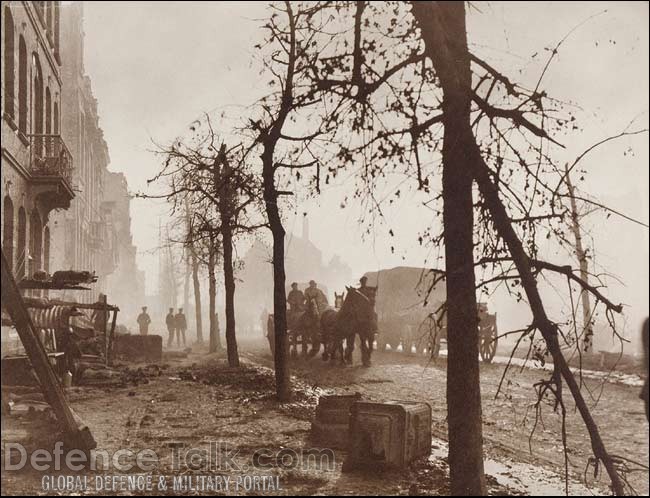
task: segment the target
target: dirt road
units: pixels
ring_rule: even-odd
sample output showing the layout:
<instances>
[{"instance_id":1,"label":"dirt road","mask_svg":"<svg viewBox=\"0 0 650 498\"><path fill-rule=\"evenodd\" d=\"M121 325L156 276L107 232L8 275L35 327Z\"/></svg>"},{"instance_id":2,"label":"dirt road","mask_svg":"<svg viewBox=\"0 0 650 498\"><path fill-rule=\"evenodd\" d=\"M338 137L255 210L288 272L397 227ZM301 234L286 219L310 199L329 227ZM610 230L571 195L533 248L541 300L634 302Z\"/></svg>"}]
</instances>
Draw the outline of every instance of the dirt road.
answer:
<instances>
[{"instance_id":1,"label":"dirt road","mask_svg":"<svg viewBox=\"0 0 650 498\"><path fill-rule=\"evenodd\" d=\"M292 369L296 398L291 404L279 405L273 400L273 375L269 367L272 361L264 345L242 344L243 370L229 369L222 358L200 353L148 370L146 376L127 376L127 380L102 386L73 388L68 394L74 408L91 429L100 449L112 455L125 448L133 451L124 462L133 464L139 451L153 450L158 458L153 468L144 471L136 467L118 472L112 468L73 474L88 479L87 486L72 490L76 494L134 494L117 488L106 490L111 477L167 478L167 489L154 485L155 494L292 494L394 495L439 494L447 492L444 362L428 367L423 360L392 353L376 354L372 368L353 367L341 368L324 364L318 359L293 362ZM334 451L331 465L305 466L312 444L309 437L310 423L318 396L326 392L361 392L366 398L377 400L398 399L423 400L432 404L435 440L431 459L419 462L403 472L354 474L341 473L344 452ZM529 442L533 419L529 406L533 398L531 385L548 373L526 369L514 371L501 399L493 400L503 367L495 365L481 366L487 475L491 494L555 494L563 492L562 474L563 456L559 434L559 417L545 406L543 418ZM648 462L648 426L634 387L606 384L594 412L610 450L633 460ZM35 448L52 447L58 437L51 423L38 417L10 417L3 417L3 442L22 442L31 454ZM70 494L55 478L71 472L2 472L2 493L59 495ZM572 494L584 494L590 491L580 484L589 453L589 442L577 415L571 409L567 420ZM648 493L648 472L631 475L630 482L641 493ZM273 456L268 467L251 466L254 454L264 448ZM295 465L282 465L277 457L295 453ZM207 475L222 481L207 488L199 480ZM600 482L588 481L591 491L605 490L605 477ZM235 465L214 468L212 455ZM254 474L259 484L242 482L238 481ZM202 452L194 466L189 465L198 452ZM228 490L222 485L230 479ZM136 494L152 494L144 490Z\"/></svg>"},{"instance_id":2,"label":"dirt road","mask_svg":"<svg viewBox=\"0 0 650 498\"><path fill-rule=\"evenodd\" d=\"M561 438L561 416L553 412L551 402L544 404L541 416L535 429L535 411L532 405L536 399L533 386L539 380L548 378L549 373L542 370L515 367L510 370L502 388L502 395L494 399L504 370L504 364L481 364L481 379L484 439L487 456L499 461L507 459L539 466L561 475L564 468L564 457ZM360 366L336 368L317 360L297 362L294 371L298 377L306 379L314 386L338 392L360 392L366 397L377 400L397 399L426 401L432 404L435 436L446 441L446 362L441 358L434 364L423 358L388 352L374 354L372 367L367 369ZM584 389L608 450L613 454L648 465L649 455L648 425L637 387L584 378ZM588 485L603 486L608 482L606 475L598 479L593 479L593 467L586 473L587 463L592 454L589 437L573 404L567 398L567 440L570 472L576 480L583 480L586 474ZM639 471L629 475L629 481L637 492L648 495L648 471ZM259 361L263 361L267 354L262 349L253 355Z\"/></svg>"}]
</instances>

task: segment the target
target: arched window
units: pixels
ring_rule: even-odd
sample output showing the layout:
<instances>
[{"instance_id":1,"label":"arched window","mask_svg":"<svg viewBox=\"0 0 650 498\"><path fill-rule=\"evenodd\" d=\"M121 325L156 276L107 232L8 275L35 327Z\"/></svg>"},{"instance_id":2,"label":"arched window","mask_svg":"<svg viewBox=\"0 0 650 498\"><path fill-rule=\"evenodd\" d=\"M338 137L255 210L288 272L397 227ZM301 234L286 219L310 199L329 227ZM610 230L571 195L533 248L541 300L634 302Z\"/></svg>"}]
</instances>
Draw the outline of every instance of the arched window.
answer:
<instances>
[{"instance_id":1,"label":"arched window","mask_svg":"<svg viewBox=\"0 0 650 498\"><path fill-rule=\"evenodd\" d=\"M31 277L38 270L42 270L43 236L43 228L41 218L36 208L32 212L30 219L30 245L29 276Z\"/></svg>"},{"instance_id":2,"label":"arched window","mask_svg":"<svg viewBox=\"0 0 650 498\"><path fill-rule=\"evenodd\" d=\"M34 111L32 128L35 135L39 135L43 134L44 102L44 91L43 76L39 59L37 54L33 54L34 73L33 90L34 88L33 105Z\"/></svg>"},{"instance_id":3,"label":"arched window","mask_svg":"<svg viewBox=\"0 0 650 498\"><path fill-rule=\"evenodd\" d=\"M16 270L15 274L18 281L25 277L26 247L26 240L27 224L26 213L24 207L20 207L18 215L17 249Z\"/></svg>"},{"instance_id":4,"label":"arched window","mask_svg":"<svg viewBox=\"0 0 650 498\"><path fill-rule=\"evenodd\" d=\"M4 199L3 203L4 217L3 221L2 244L2 248L8 262L10 270L13 270L14 244L14 207L11 198L7 195Z\"/></svg>"},{"instance_id":5,"label":"arched window","mask_svg":"<svg viewBox=\"0 0 650 498\"><path fill-rule=\"evenodd\" d=\"M54 101L53 112L53 132L54 136L59 134L59 114L58 103Z\"/></svg>"},{"instance_id":6,"label":"arched window","mask_svg":"<svg viewBox=\"0 0 650 498\"><path fill-rule=\"evenodd\" d=\"M6 6L4 10L4 101L5 112L14 120L15 116L14 102L15 98L15 36L14 23L10 7Z\"/></svg>"},{"instance_id":7,"label":"arched window","mask_svg":"<svg viewBox=\"0 0 650 498\"><path fill-rule=\"evenodd\" d=\"M51 93L49 87L47 87L45 93L45 133L49 136L52 132L52 104Z\"/></svg>"},{"instance_id":8,"label":"arched window","mask_svg":"<svg viewBox=\"0 0 650 498\"><path fill-rule=\"evenodd\" d=\"M27 96L28 92L27 83L27 53L25 41L21 34L19 41L19 64L18 87L18 98L19 102L18 119L19 130L25 135L27 132Z\"/></svg>"}]
</instances>

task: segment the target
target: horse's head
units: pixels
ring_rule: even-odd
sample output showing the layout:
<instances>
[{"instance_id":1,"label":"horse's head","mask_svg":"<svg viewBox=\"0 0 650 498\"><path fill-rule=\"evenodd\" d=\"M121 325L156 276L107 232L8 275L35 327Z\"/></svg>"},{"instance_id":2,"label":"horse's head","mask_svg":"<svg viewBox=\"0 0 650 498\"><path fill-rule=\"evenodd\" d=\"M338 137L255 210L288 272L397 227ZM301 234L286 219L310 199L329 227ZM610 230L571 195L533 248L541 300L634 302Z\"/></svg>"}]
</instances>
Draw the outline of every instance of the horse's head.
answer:
<instances>
[{"instance_id":1,"label":"horse's head","mask_svg":"<svg viewBox=\"0 0 650 498\"><path fill-rule=\"evenodd\" d=\"M314 297L309 297L307 300L307 309L309 313L313 316L317 316L319 315L319 311L318 300Z\"/></svg>"},{"instance_id":2,"label":"horse's head","mask_svg":"<svg viewBox=\"0 0 650 498\"><path fill-rule=\"evenodd\" d=\"M339 294L335 292L335 301L334 303L335 309L339 309L342 307L344 300L344 292L340 294Z\"/></svg>"}]
</instances>

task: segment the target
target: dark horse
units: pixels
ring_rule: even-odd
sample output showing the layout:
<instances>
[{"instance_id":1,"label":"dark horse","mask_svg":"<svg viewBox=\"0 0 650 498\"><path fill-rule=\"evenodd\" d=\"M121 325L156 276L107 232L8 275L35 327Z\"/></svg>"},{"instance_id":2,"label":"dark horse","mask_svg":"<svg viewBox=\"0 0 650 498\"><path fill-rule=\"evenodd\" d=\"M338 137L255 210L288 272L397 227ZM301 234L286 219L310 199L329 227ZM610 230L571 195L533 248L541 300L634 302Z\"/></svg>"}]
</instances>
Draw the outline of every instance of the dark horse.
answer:
<instances>
[{"instance_id":1,"label":"dark horse","mask_svg":"<svg viewBox=\"0 0 650 498\"><path fill-rule=\"evenodd\" d=\"M356 333L358 334L361 342L362 364L367 367L371 365L371 357L376 329L376 322L374 309L377 287L366 287L366 293L352 287L348 287L346 296L341 308L337 314L333 329L333 336L332 359L338 351L344 363L351 364ZM347 341L345 355L343 355L343 340Z\"/></svg>"},{"instance_id":2,"label":"dark horse","mask_svg":"<svg viewBox=\"0 0 650 498\"><path fill-rule=\"evenodd\" d=\"M292 344L292 354L294 357L297 353L297 345L300 339L302 346L302 354L311 357L315 356L320 349L320 314L317 299L311 298L306 301L306 311L291 315L289 322L290 336L290 340ZM307 352L310 343L312 347L311 350Z\"/></svg>"},{"instance_id":3,"label":"dark horse","mask_svg":"<svg viewBox=\"0 0 650 498\"><path fill-rule=\"evenodd\" d=\"M337 316L344 302L344 293L338 294L335 292L335 298L334 309L329 308L322 313L320 321L322 342L324 347L324 351L322 357L323 361L327 361L329 359L334 360L336 351L335 328ZM343 354L341 352L341 358L343 358Z\"/></svg>"}]
</instances>

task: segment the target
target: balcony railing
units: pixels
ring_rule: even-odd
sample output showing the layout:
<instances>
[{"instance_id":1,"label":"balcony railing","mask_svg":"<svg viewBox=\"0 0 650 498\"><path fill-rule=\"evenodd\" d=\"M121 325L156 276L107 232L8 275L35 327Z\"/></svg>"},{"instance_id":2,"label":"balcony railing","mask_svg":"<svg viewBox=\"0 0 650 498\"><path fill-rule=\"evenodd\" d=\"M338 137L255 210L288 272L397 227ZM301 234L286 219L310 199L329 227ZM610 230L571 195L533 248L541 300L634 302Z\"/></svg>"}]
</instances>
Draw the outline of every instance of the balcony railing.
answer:
<instances>
[{"instance_id":1,"label":"balcony railing","mask_svg":"<svg viewBox=\"0 0 650 498\"><path fill-rule=\"evenodd\" d=\"M61 177L71 186L72 182L73 164L72 156L65 144L60 135L30 135L30 165L32 174L36 176L57 177Z\"/></svg>"}]
</instances>

